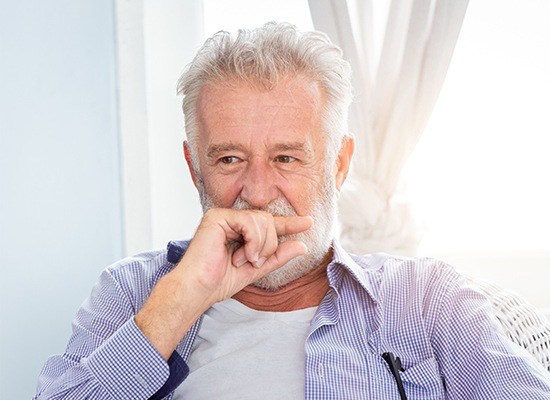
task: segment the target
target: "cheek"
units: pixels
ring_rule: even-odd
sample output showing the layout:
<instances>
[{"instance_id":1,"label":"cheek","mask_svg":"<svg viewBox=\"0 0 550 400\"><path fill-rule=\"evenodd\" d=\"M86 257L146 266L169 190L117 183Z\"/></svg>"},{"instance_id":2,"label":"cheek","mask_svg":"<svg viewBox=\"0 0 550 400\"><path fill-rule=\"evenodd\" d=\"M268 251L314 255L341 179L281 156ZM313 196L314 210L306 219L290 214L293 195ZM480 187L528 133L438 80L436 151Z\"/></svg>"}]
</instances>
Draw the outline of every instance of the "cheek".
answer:
<instances>
[{"instance_id":1,"label":"cheek","mask_svg":"<svg viewBox=\"0 0 550 400\"><path fill-rule=\"evenodd\" d=\"M299 215L309 215L313 210L315 204L320 198L324 191L322 177L308 176L307 179L298 179L294 181L288 181L280 187L280 190L283 195Z\"/></svg>"},{"instance_id":2,"label":"cheek","mask_svg":"<svg viewBox=\"0 0 550 400\"><path fill-rule=\"evenodd\" d=\"M206 193L212 201L215 207L230 208L234 203L241 189L239 184L239 180L229 177L223 176L221 177L217 177L205 180L204 185Z\"/></svg>"}]
</instances>

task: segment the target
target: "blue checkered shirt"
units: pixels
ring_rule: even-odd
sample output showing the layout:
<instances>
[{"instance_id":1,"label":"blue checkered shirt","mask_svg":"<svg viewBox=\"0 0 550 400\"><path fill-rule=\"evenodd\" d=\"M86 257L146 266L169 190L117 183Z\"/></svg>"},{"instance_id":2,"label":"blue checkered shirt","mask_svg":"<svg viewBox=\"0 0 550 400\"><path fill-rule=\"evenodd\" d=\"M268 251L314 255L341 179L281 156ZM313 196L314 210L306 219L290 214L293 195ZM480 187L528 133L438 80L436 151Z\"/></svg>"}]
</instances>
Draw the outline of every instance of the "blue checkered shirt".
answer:
<instances>
[{"instance_id":1,"label":"blue checkered shirt","mask_svg":"<svg viewBox=\"0 0 550 400\"><path fill-rule=\"evenodd\" d=\"M382 354L389 352L400 358L404 371L399 373L408 399L550 399L550 374L523 349L510 342L504 335L491 313L490 305L483 295L467 285L463 277L446 264L432 259L409 259L380 254L361 256L350 255L335 242L333 260L326 269L330 288L313 319L306 345L305 399L399 399L396 380ZM200 324L200 320L191 328L167 363L136 326L133 318L147 299L155 283L175 266L186 250L188 242L170 242L167 251L148 252L119 262L104 271L89 297L78 311L73 324L73 333L64 353L49 358L40 375L35 399L170 399L175 389L188 375L187 359Z\"/></svg>"}]
</instances>

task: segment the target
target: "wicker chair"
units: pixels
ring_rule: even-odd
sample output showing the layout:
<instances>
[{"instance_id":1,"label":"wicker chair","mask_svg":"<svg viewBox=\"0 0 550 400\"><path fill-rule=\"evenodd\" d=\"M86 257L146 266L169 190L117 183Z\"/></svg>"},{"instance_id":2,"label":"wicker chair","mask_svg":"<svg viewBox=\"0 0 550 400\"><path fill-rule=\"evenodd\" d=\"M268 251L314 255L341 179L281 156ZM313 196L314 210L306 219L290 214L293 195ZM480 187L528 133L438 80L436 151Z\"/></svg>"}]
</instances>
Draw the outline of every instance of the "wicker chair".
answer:
<instances>
[{"instance_id":1,"label":"wicker chair","mask_svg":"<svg viewBox=\"0 0 550 400\"><path fill-rule=\"evenodd\" d=\"M550 373L550 324L547 318L539 311L525 300L515 293L492 283L487 281L471 277L467 277L470 283L486 294L491 301L496 317L502 325L507 336L515 343L526 348Z\"/></svg>"}]
</instances>

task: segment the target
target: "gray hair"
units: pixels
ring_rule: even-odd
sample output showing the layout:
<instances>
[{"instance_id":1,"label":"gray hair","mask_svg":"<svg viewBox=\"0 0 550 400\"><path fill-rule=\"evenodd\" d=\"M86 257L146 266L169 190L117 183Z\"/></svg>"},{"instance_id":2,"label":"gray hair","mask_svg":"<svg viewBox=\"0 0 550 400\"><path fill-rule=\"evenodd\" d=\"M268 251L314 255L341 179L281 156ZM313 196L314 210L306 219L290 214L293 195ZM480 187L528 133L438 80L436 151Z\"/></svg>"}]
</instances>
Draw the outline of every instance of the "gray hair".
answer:
<instances>
[{"instance_id":1,"label":"gray hair","mask_svg":"<svg viewBox=\"0 0 550 400\"><path fill-rule=\"evenodd\" d=\"M326 97L323 113L323 124L325 132L329 139L328 155L335 157L341 146L342 141L348 134L348 108L352 100L351 69L349 63L343 59L342 52L337 46L333 45L325 34L320 32L299 32L295 26L287 23L268 22L261 27L251 30L239 30L236 36L222 30L207 40L180 78L177 85L177 93L183 96L182 106L185 119L185 128L193 160L193 166L198 173L196 140L198 127L197 122L196 105L200 90L207 84L239 81L261 86L268 90L276 86L278 81L285 77L302 75L317 83Z\"/></svg>"}]
</instances>

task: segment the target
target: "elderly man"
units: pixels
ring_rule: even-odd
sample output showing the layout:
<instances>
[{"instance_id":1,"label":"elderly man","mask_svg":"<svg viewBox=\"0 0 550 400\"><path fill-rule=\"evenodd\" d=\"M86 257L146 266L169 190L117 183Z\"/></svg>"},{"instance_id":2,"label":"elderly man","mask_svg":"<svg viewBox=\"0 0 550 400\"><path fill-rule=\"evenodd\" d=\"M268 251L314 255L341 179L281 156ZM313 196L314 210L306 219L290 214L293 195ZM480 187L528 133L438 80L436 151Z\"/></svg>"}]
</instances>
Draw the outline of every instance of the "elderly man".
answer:
<instances>
[{"instance_id":1,"label":"elderly man","mask_svg":"<svg viewBox=\"0 0 550 400\"><path fill-rule=\"evenodd\" d=\"M300 33L288 24L269 24L253 31L241 31L236 38L222 32L207 41L179 81L188 138L183 150L205 213L191 241L170 243L167 250L146 253L123 260L107 269L75 318L72 336L64 354L50 358L41 373L36 399L207 399L224 398L247 399L419 399L438 398L467 399L550 399L550 375L521 349L509 342L493 321L485 298L467 286L461 276L448 266L429 259L413 260L382 254L357 256L346 253L333 238L336 200L347 175L353 151L353 139L347 134L347 109L351 100L350 69L338 50L320 33Z\"/></svg>"}]
</instances>

